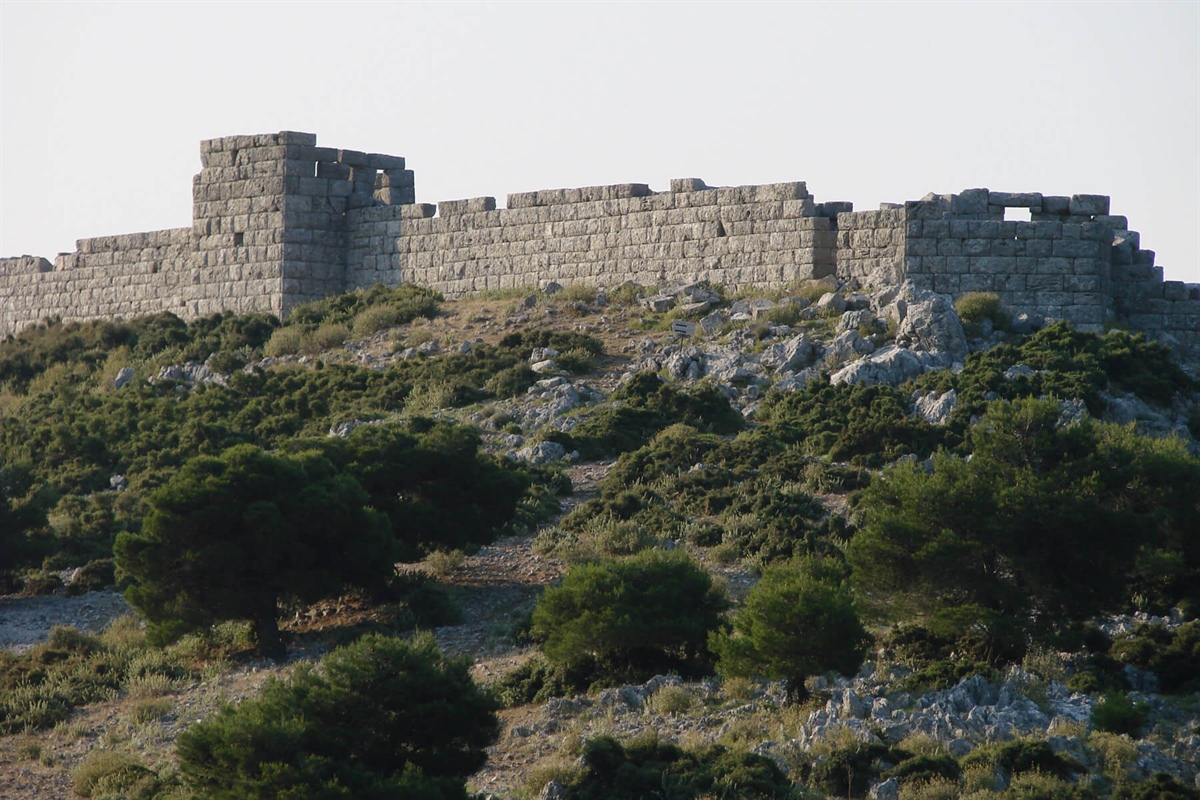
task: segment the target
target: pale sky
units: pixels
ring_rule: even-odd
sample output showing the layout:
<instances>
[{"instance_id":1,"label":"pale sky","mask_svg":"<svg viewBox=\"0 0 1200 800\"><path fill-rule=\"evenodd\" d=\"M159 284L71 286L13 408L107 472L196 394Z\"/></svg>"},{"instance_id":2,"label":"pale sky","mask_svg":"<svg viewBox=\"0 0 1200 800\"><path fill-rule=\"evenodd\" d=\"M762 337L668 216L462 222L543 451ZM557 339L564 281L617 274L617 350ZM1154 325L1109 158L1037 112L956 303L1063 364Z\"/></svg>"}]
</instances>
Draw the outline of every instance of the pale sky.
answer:
<instances>
[{"instance_id":1,"label":"pale sky","mask_svg":"<svg viewBox=\"0 0 1200 800\"><path fill-rule=\"evenodd\" d=\"M1173 280L1200 281L1200 2L724 3L111 3L0 2L0 256L73 251L75 239L191 225L191 176L199 171L199 140L226 135L298 130L316 133L320 145L403 155L416 174L417 200L427 202L543 189L636 181L664 191L673 177L701 177L713 186L804 180L817 201L850 200L860 209L973 187L1016 192L1108 194Z\"/></svg>"}]
</instances>

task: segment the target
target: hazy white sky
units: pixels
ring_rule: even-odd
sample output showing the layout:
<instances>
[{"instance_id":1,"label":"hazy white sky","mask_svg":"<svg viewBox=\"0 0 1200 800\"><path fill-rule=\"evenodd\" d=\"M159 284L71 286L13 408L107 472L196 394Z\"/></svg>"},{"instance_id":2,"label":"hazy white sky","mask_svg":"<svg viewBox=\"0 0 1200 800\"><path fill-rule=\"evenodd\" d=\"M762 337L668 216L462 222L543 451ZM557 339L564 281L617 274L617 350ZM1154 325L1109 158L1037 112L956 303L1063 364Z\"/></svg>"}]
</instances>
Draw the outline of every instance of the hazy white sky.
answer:
<instances>
[{"instance_id":1,"label":"hazy white sky","mask_svg":"<svg viewBox=\"0 0 1200 800\"><path fill-rule=\"evenodd\" d=\"M404 155L415 173L421 202L551 188L638 181L664 191L671 177L699 177L716 186L804 179L817 200L852 200L858 209L966 188L1112 195L1112 213L1127 215L1170 278L1200 282L1200 2L680 3L61 3L0 1L0 256L71 251L77 238L189 225L199 139L288 129L315 132L321 145Z\"/></svg>"}]
</instances>

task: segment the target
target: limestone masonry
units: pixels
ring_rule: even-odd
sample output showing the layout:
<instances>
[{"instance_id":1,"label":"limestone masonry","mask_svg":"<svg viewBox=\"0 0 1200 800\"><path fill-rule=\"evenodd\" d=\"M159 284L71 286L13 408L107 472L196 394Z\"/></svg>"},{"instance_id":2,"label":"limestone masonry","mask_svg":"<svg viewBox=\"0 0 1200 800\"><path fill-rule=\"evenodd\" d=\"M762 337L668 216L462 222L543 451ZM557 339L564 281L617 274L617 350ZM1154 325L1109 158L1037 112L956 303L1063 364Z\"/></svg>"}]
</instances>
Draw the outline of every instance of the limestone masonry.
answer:
<instances>
[{"instance_id":1,"label":"limestone masonry","mask_svg":"<svg viewBox=\"0 0 1200 800\"><path fill-rule=\"evenodd\" d=\"M696 178L673 180L665 193L637 183L510 194L503 210L489 197L417 205L412 174L401 157L316 146L316 135L286 131L275 134L227 137L201 142L201 172L193 179L193 217L191 227L80 240L77 251L49 260L30 256L0 259L0 336L50 317L72 320L126 317L169 311L187 319L222 311L287 313L298 304L360 287L409 282L433 287L451 298L479 291L557 282L608 285L634 281L648 286L706 279L732 288L761 287L827 276L871 286L908 280L953 297L972 291L994 291L1013 313L1032 313L1100 331L1108 323L1124 324L1192 349L1200 349L1200 286L1167 280L1124 217L1111 214L1108 196L1054 196L972 189L857 213L845 202L815 203L803 182L712 189ZM1029 221L1006 221L1007 209L1027 208Z\"/></svg>"}]
</instances>

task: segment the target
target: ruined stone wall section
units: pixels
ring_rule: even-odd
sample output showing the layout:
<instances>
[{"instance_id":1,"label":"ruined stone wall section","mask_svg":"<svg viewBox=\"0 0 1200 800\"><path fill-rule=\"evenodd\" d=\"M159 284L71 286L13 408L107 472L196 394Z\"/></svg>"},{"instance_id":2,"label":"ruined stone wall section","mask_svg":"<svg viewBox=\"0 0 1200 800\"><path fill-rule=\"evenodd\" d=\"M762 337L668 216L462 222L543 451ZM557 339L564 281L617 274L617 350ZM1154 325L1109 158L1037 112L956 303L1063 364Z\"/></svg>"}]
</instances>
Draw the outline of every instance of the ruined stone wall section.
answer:
<instances>
[{"instance_id":1,"label":"ruined stone wall section","mask_svg":"<svg viewBox=\"0 0 1200 800\"><path fill-rule=\"evenodd\" d=\"M1200 345L1200 295L1181 282L1163 282L1161 269L1154 267L1154 252L1140 250L1140 236L1129 228L1127 218L1110 214L1110 197L1100 195L1049 196L1038 193L1012 193L973 189L954 195L931 195L905 204L906 228L903 273L913 281L935 291L957 297L968 292L994 292L1013 313L1025 313L1069 321L1080 329L1099 332L1112 323L1127 324L1135 329L1167 334L1186 346ZM1029 208L1029 221L1005 220L1006 209Z\"/></svg>"},{"instance_id":2,"label":"ruined stone wall section","mask_svg":"<svg viewBox=\"0 0 1200 800\"><path fill-rule=\"evenodd\" d=\"M24 257L0 259L0 335L9 334L48 318L56 317L68 321L143 315L167 311L184 312L179 289L188 274L191 252L190 229L183 228L135 234L79 240L77 252L58 256L53 265L44 258Z\"/></svg>"},{"instance_id":3,"label":"ruined stone wall section","mask_svg":"<svg viewBox=\"0 0 1200 800\"><path fill-rule=\"evenodd\" d=\"M897 282L903 274L907 228L905 212L902 207L870 211L841 213L837 215L837 275L843 279L855 279L864 285Z\"/></svg>"},{"instance_id":4,"label":"ruined stone wall section","mask_svg":"<svg viewBox=\"0 0 1200 800\"><path fill-rule=\"evenodd\" d=\"M545 191L509 195L507 208L499 210L491 197L440 203L435 217L432 206L412 206L406 211L371 209L350 213L347 279L350 286L412 282L433 287L448 296L556 282L610 285L632 280L649 286L694 279L740 287L762 287L833 274L836 238L828 218L816 216L816 208L803 183L708 189L697 179L674 180L671 191L653 194L644 183Z\"/></svg>"}]
</instances>

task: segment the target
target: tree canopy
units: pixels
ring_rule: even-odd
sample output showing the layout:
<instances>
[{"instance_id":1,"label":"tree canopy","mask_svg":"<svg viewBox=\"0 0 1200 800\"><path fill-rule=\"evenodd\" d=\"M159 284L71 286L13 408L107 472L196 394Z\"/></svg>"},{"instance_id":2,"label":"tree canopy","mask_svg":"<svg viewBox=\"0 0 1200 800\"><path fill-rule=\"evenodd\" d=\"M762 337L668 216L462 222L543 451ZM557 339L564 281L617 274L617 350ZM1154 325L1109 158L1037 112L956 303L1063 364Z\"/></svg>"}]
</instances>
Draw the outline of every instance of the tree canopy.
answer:
<instances>
[{"instance_id":1,"label":"tree canopy","mask_svg":"<svg viewBox=\"0 0 1200 800\"><path fill-rule=\"evenodd\" d=\"M711 638L711 647L718 657L717 670L724 675L748 677L757 675L787 680L789 698L802 701L808 694L804 685L805 677L830 671L851 675L861 666L870 640L858 617L842 565L831 559L803 557L769 566L733 618L732 630L715 633Z\"/></svg>"},{"instance_id":2,"label":"tree canopy","mask_svg":"<svg viewBox=\"0 0 1200 800\"><path fill-rule=\"evenodd\" d=\"M602 672L635 677L675 670L687 675L708 669L707 634L716 628L729 602L722 591L714 586L710 575L683 554L649 550L624 560L606 559L572 568L560 586L547 589L537 604L532 620L532 635L543 642L543 650L552 661L569 664L592 659Z\"/></svg>"},{"instance_id":3,"label":"tree canopy","mask_svg":"<svg viewBox=\"0 0 1200 800\"><path fill-rule=\"evenodd\" d=\"M1198 573L1195 530L1200 530L1200 505L1195 494L1200 465L1177 441L1145 439L1128 428L1085 420L1063 425L1059 403L1043 399L995 403L971 433L972 457L934 456L932 472L914 463L901 463L885 471L864 493L860 509L865 524L849 543L848 558L867 605L895 616L907 613L953 628L1012 624L1044 631L1128 604L1134 582L1157 583L1161 601L1177 602ZM1157 578L1143 575L1152 561Z\"/></svg>"},{"instance_id":4,"label":"tree canopy","mask_svg":"<svg viewBox=\"0 0 1200 800\"><path fill-rule=\"evenodd\" d=\"M281 652L276 618L279 600L287 598L309 601L336 594L348 585L371 588L381 585L393 571L395 544L386 517L367 508L367 494L351 476L339 473L326 457L311 452L290 456L273 455L251 445L240 445L216 457L201 456L190 461L149 499L150 510L139 533L123 533L116 539L115 554L118 567L132 580L125 597L148 619L151 639L162 643L222 619L251 619L262 654L275 656Z\"/></svg>"}]
</instances>

